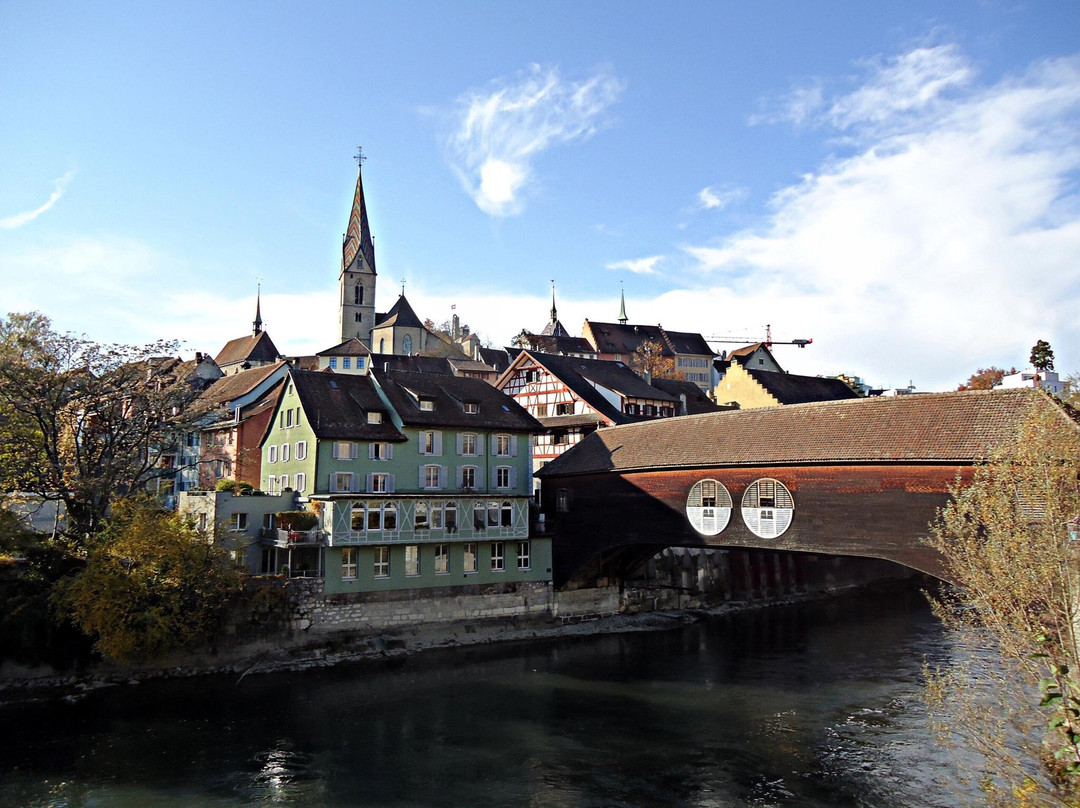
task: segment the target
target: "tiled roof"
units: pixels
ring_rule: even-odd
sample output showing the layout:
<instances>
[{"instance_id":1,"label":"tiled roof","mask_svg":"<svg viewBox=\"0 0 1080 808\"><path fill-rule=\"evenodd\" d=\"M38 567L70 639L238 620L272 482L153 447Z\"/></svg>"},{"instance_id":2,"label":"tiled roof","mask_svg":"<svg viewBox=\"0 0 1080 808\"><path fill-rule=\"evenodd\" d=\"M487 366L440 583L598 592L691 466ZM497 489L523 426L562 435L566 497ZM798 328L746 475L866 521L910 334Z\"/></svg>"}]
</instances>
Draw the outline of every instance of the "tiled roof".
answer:
<instances>
[{"instance_id":1,"label":"tiled roof","mask_svg":"<svg viewBox=\"0 0 1080 808\"><path fill-rule=\"evenodd\" d=\"M626 325L615 323L593 322L586 320L588 327L587 332L592 334L596 342L595 347L601 353L633 354L644 341L654 341L664 347L664 356L671 356L670 347L664 338L661 326L639 325Z\"/></svg>"},{"instance_id":2,"label":"tiled roof","mask_svg":"<svg viewBox=\"0 0 1080 808\"><path fill-rule=\"evenodd\" d=\"M689 332L680 332L662 329L677 354L696 354L714 356L715 352L709 346L701 334Z\"/></svg>"},{"instance_id":3,"label":"tiled roof","mask_svg":"<svg viewBox=\"0 0 1080 808\"><path fill-rule=\"evenodd\" d=\"M561 416L549 416L537 418L545 429L555 429L563 427L606 424L606 419L594 412Z\"/></svg>"},{"instance_id":4,"label":"tiled roof","mask_svg":"<svg viewBox=\"0 0 1080 808\"><path fill-rule=\"evenodd\" d=\"M401 327L424 328L423 324L414 311L402 293L389 312L376 316L376 327L392 326Z\"/></svg>"},{"instance_id":5,"label":"tiled roof","mask_svg":"<svg viewBox=\"0 0 1080 808\"><path fill-rule=\"evenodd\" d=\"M746 372L781 403L785 405L855 398L859 396L841 379L808 376L751 369L747 368Z\"/></svg>"},{"instance_id":6,"label":"tiled roof","mask_svg":"<svg viewBox=\"0 0 1080 808\"><path fill-rule=\"evenodd\" d=\"M371 354L370 349L358 338L354 337L344 341L332 347L317 353L316 356L367 356Z\"/></svg>"},{"instance_id":7,"label":"tiled roof","mask_svg":"<svg viewBox=\"0 0 1080 808\"><path fill-rule=\"evenodd\" d=\"M447 358L415 355L409 356L390 354L371 354L370 367L376 369L384 371L389 370L404 372L426 373L447 376L453 376L453 370Z\"/></svg>"},{"instance_id":8,"label":"tiled roof","mask_svg":"<svg viewBox=\"0 0 1080 808\"><path fill-rule=\"evenodd\" d=\"M545 353L566 354L587 354L595 356L598 351L584 337L563 336L527 333L523 335L533 350Z\"/></svg>"},{"instance_id":9,"label":"tiled roof","mask_svg":"<svg viewBox=\"0 0 1080 808\"><path fill-rule=\"evenodd\" d=\"M202 399L209 404L214 405L224 404L250 392L267 378L280 370L286 363L281 361L273 364L260 366L233 374L224 376L213 383L202 395Z\"/></svg>"},{"instance_id":10,"label":"tiled roof","mask_svg":"<svg viewBox=\"0 0 1080 808\"><path fill-rule=\"evenodd\" d=\"M230 365L246 361L257 362L275 362L280 355L267 332L261 331L257 334L230 340L223 348L215 358L215 362L220 366Z\"/></svg>"},{"instance_id":11,"label":"tiled roof","mask_svg":"<svg viewBox=\"0 0 1080 808\"><path fill-rule=\"evenodd\" d=\"M1046 394L1036 390L994 390L870 398L724 412L655 421L599 430L544 467L538 475L579 474L611 470L845 462L980 462L1013 435L1032 407L1056 407L1064 422L1078 428Z\"/></svg>"},{"instance_id":12,"label":"tiled roof","mask_svg":"<svg viewBox=\"0 0 1080 808\"><path fill-rule=\"evenodd\" d=\"M401 441L407 439L392 423L388 409L379 396L371 379L361 375L303 371L293 371L289 378L294 385L307 420L317 437L323 439ZM383 412L382 424L367 423L367 412Z\"/></svg>"},{"instance_id":13,"label":"tiled roof","mask_svg":"<svg viewBox=\"0 0 1080 808\"><path fill-rule=\"evenodd\" d=\"M427 373L414 373L373 369L372 374L403 423L410 426L425 426L449 428L504 429L511 431L535 432L540 430L539 422L515 401L484 380L466 377L445 376ZM421 410L417 399L430 399L433 403L433 410ZM477 405L477 413L466 413L463 408L466 403Z\"/></svg>"},{"instance_id":14,"label":"tiled roof","mask_svg":"<svg viewBox=\"0 0 1080 808\"><path fill-rule=\"evenodd\" d=\"M693 415L708 412L715 412L723 409L710 399L696 383L688 381L657 378L653 378L651 384L655 387L680 400L682 395L686 397L687 414Z\"/></svg>"},{"instance_id":15,"label":"tiled roof","mask_svg":"<svg viewBox=\"0 0 1080 808\"><path fill-rule=\"evenodd\" d=\"M492 366L500 373L508 367L511 360L506 350L502 349L479 347L479 356L482 361Z\"/></svg>"},{"instance_id":16,"label":"tiled roof","mask_svg":"<svg viewBox=\"0 0 1080 808\"><path fill-rule=\"evenodd\" d=\"M480 361L470 359L448 358L446 361L454 368L460 371L476 371L494 373L496 369L490 365Z\"/></svg>"}]
</instances>

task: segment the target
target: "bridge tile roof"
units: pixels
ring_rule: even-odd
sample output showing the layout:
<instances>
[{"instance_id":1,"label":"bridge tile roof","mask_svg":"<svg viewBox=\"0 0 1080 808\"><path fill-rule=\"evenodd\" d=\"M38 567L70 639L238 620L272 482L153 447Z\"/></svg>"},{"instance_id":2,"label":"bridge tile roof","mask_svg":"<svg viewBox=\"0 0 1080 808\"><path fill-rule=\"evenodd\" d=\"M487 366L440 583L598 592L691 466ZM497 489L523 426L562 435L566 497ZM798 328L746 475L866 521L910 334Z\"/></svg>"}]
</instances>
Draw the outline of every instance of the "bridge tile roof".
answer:
<instances>
[{"instance_id":1,"label":"bridge tile roof","mask_svg":"<svg viewBox=\"0 0 1080 808\"><path fill-rule=\"evenodd\" d=\"M612 471L697 467L750 466L834 462L981 462L1013 435L1033 406L1056 407L1067 421L1065 411L1043 392L1024 389L994 390L858 399L703 414L606 428L594 433L537 472L540 477Z\"/></svg>"}]
</instances>

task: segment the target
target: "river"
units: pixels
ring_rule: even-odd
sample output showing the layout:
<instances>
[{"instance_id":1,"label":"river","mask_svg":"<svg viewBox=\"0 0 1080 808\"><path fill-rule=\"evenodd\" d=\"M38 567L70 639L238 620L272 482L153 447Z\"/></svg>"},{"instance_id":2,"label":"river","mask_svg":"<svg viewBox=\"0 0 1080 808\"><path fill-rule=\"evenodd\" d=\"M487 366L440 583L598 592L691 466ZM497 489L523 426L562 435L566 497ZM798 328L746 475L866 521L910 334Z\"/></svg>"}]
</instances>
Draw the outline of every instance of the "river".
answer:
<instances>
[{"instance_id":1,"label":"river","mask_svg":"<svg viewBox=\"0 0 1080 808\"><path fill-rule=\"evenodd\" d=\"M364 663L306 672L161 681L95 691L75 701L0 706L0 805L68 808L248 806L919 806L955 806L951 759L934 744L920 697L922 659L948 660L948 643L918 591L891 591L717 616L667 630L433 651L384 663Z\"/></svg>"}]
</instances>

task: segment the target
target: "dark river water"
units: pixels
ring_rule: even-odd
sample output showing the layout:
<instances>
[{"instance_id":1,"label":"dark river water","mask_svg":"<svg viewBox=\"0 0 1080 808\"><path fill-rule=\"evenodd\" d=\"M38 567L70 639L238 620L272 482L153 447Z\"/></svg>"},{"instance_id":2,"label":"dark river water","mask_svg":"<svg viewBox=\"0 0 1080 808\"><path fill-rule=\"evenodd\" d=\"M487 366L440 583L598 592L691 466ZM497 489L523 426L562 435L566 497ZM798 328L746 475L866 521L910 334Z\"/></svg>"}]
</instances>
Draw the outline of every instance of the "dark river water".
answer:
<instances>
[{"instance_id":1,"label":"dark river water","mask_svg":"<svg viewBox=\"0 0 1080 808\"><path fill-rule=\"evenodd\" d=\"M0 806L220 806L247 805L350 806L949 806L956 805L950 757L935 746L920 698L922 660L947 660L948 645L919 592L898 591L727 615L670 630L438 651L386 663L353 665L300 673L177 680L95 691L80 701L0 707Z\"/></svg>"}]
</instances>

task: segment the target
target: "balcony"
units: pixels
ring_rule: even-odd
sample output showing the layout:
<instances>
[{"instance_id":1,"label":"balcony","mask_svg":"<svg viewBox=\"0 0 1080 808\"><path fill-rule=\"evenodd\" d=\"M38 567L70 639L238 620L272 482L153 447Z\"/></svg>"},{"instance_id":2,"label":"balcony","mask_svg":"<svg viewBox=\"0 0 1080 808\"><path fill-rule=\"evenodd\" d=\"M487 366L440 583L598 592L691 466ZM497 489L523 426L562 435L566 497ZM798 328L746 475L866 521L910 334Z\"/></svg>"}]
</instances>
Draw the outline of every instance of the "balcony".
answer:
<instances>
[{"instance_id":1,"label":"balcony","mask_svg":"<svg viewBox=\"0 0 1080 808\"><path fill-rule=\"evenodd\" d=\"M325 542L322 530L315 528L305 531L294 531L279 529L272 529L262 528L259 533L260 540L275 547L285 548L311 546L323 546Z\"/></svg>"}]
</instances>

